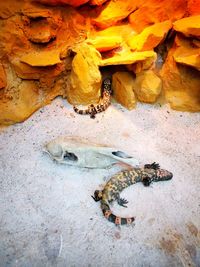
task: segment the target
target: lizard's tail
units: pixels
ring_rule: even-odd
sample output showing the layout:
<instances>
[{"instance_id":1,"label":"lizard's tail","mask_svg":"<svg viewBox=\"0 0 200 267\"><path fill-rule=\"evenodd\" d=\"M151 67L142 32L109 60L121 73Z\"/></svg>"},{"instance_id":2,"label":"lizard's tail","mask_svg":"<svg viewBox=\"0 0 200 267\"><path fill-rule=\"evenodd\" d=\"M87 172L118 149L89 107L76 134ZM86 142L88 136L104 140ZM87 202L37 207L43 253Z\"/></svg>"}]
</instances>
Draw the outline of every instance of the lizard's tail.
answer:
<instances>
[{"instance_id":1,"label":"lizard's tail","mask_svg":"<svg viewBox=\"0 0 200 267\"><path fill-rule=\"evenodd\" d=\"M119 217L113 214L112 211L111 211L109 206L105 201L101 200L101 207L103 214L107 220L108 219L111 222L116 224L117 225L121 225L130 224L136 219L133 217L129 218L125 218Z\"/></svg>"},{"instance_id":2,"label":"lizard's tail","mask_svg":"<svg viewBox=\"0 0 200 267\"><path fill-rule=\"evenodd\" d=\"M75 106L73 106L74 111L79 114L84 115L85 115L89 114L89 110L87 109L83 110L78 108Z\"/></svg>"}]
</instances>

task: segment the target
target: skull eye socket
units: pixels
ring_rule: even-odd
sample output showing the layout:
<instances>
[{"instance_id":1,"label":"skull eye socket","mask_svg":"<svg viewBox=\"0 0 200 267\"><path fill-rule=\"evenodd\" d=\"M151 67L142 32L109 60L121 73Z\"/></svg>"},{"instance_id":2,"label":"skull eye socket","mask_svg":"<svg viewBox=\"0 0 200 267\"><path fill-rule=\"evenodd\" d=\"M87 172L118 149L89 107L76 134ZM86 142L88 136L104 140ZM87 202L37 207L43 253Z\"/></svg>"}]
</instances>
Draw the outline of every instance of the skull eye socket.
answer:
<instances>
[{"instance_id":1,"label":"skull eye socket","mask_svg":"<svg viewBox=\"0 0 200 267\"><path fill-rule=\"evenodd\" d=\"M66 151L65 150L63 157L64 160L74 161L78 161L78 157L73 153Z\"/></svg>"}]
</instances>

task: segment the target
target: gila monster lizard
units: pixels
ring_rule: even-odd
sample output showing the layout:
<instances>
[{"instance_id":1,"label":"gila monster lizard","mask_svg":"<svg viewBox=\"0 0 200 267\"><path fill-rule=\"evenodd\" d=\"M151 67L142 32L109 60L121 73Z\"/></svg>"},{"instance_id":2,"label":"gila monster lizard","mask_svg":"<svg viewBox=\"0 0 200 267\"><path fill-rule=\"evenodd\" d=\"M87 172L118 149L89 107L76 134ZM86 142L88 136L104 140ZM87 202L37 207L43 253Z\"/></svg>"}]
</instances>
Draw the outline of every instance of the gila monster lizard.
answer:
<instances>
[{"instance_id":1,"label":"gila monster lizard","mask_svg":"<svg viewBox=\"0 0 200 267\"><path fill-rule=\"evenodd\" d=\"M93 104L89 105L87 109L83 110L80 109L75 106L73 108L76 113L83 115L90 115L90 118L95 118L95 114L102 112L106 110L110 104L110 97L112 92L111 85L111 80L110 78L106 78L103 82L102 89L102 98L101 98L99 103L95 105Z\"/></svg>"},{"instance_id":2,"label":"gila monster lizard","mask_svg":"<svg viewBox=\"0 0 200 267\"><path fill-rule=\"evenodd\" d=\"M130 224L134 221L135 217L128 218L124 218L118 217L111 212L109 205L112 201L117 200L119 206L128 207L124 205L128 203L127 200L120 198L120 192L127 187L138 182L142 182L145 186L149 186L152 182L163 181L172 179L173 175L172 173L166 170L160 168L159 164L155 163L150 164L146 164L143 168L134 168L128 171L129 170L122 171L112 177L107 183L102 191L96 190L92 198L96 201L101 201L101 207L103 214L109 221L114 223L117 225Z\"/></svg>"}]
</instances>

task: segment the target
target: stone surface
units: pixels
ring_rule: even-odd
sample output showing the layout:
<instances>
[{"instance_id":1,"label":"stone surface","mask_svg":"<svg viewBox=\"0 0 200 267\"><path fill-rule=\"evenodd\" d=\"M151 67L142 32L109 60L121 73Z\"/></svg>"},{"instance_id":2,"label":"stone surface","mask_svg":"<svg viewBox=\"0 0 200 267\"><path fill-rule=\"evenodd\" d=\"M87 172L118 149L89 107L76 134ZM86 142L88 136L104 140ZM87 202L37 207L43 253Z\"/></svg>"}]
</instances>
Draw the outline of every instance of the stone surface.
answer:
<instances>
[{"instance_id":1,"label":"stone surface","mask_svg":"<svg viewBox=\"0 0 200 267\"><path fill-rule=\"evenodd\" d=\"M91 45L87 45L86 43L82 43L75 51L76 54L73 59L72 64L72 68L70 76L70 80L69 89L67 92L67 100L72 104L90 104L98 101L101 93L101 74L98 67L101 57L98 51Z\"/></svg>"},{"instance_id":2,"label":"stone surface","mask_svg":"<svg viewBox=\"0 0 200 267\"><path fill-rule=\"evenodd\" d=\"M77 7L84 4L88 2L90 0L35 0L38 2L44 4L56 6L57 5L63 4L70 5L76 7Z\"/></svg>"},{"instance_id":3,"label":"stone surface","mask_svg":"<svg viewBox=\"0 0 200 267\"><path fill-rule=\"evenodd\" d=\"M23 55L20 59L20 61L27 64L31 66L35 66L39 67L50 66L57 65L55 64L61 63L60 56L60 51L54 50L50 51L43 51L33 52Z\"/></svg>"},{"instance_id":4,"label":"stone surface","mask_svg":"<svg viewBox=\"0 0 200 267\"><path fill-rule=\"evenodd\" d=\"M90 3L92 5L100 5L104 4L107 0L90 0L89 4Z\"/></svg>"},{"instance_id":5,"label":"stone surface","mask_svg":"<svg viewBox=\"0 0 200 267\"><path fill-rule=\"evenodd\" d=\"M136 77L134 85L134 90L139 101L149 103L154 103L160 95L162 87L162 82L160 78L151 70L146 70L148 71L144 71L137 74Z\"/></svg>"},{"instance_id":6,"label":"stone surface","mask_svg":"<svg viewBox=\"0 0 200 267\"><path fill-rule=\"evenodd\" d=\"M117 102L118 102L125 107L130 110L136 107L136 100L134 90L133 92L134 84L134 79L133 74L126 72L117 72L113 75L112 80L112 84L114 95L113 95Z\"/></svg>"},{"instance_id":7,"label":"stone surface","mask_svg":"<svg viewBox=\"0 0 200 267\"><path fill-rule=\"evenodd\" d=\"M69 83L69 72L71 68L71 56L69 56L69 49L85 38L85 19L74 9L68 6L62 7L49 7L22 1L20 6L15 11L16 5L12 5L12 1L8 0L7 3L0 3L0 9L7 19L0 20L0 57L4 59L5 63L4 65L7 78L7 86L0 91L0 107L1 113L0 124L10 124L22 121L39 108L45 105L58 95L66 97L66 89ZM47 28L43 27L45 20L47 23ZM39 28L40 22L42 34L40 35ZM35 44L35 41L43 42L41 44ZM30 101L28 101L27 93L30 95ZM42 31L47 30L47 33ZM56 33L56 38L53 37ZM14 14L11 16L7 15Z\"/></svg>"},{"instance_id":8,"label":"stone surface","mask_svg":"<svg viewBox=\"0 0 200 267\"><path fill-rule=\"evenodd\" d=\"M188 0L187 11L188 16L197 15L199 15L200 13L200 4L199 0Z\"/></svg>"},{"instance_id":9,"label":"stone surface","mask_svg":"<svg viewBox=\"0 0 200 267\"><path fill-rule=\"evenodd\" d=\"M28 39L29 40L34 43L47 43L52 40L56 38L57 32L59 28L62 24L62 20L60 14L55 15L57 14L56 13L55 11L54 15L47 17L33 17L32 13L30 18L25 16L23 17L24 27L24 32ZM27 11L23 13L28 13ZM29 15L30 17L30 12Z\"/></svg>"},{"instance_id":10,"label":"stone surface","mask_svg":"<svg viewBox=\"0 0 200 267\"><path fill-rule=\"evenodd\" d=\"M153 51L136 52L132 52L127 50L128 51L121 51L117 52L110 57L102 59L100 63L100 66L117 65L121 65L132 64L134 63L144 61L142 62L148 61L148 65L150 61L152 65L155 60L156 60L156 53Z\"/></svg>"},{"instance_id":11,"label":"stone surface","mask_svg":"<svg viewBox=\"0 0 200 267\"><path fill-rule=\"evenodd\" d=\"M186 36L195 36L200 37L200 15L196 16L193 16L181 19L173 23L173 28L177 31L182 33Z\"/></svg>"},{"instance_id":12,"label":"stone surface","mask_svg":"<svg viewBox=\"0 0 200 267\"><path fill-rule=\"evenodd\" d=\"M182 111L188 111L195 112L200 111L200 72L191 67L185 66L181 64L177 64L174 59L174 54L176 50L176 44L174 44L173 48L169 51L168 56L164 65L161 72L161 76L163 81L163 87L165 94L166 99L170 104L171 108Z\"/></svg>"},{"instance_id":13,"label":"stone surface","mask_svg":"<svg viewBox=\"0 0 200 267\"><path fill-rule=\"evenodd\" d=\"M145 1L139 1L138 6L139 4L139 8L129 16L129 21L132 25L135 30L139 32L141 32L144 28L153 24L156 23L168 20L175 21L182 18L185 14L187 9L187 0L158 0L160 1L154 0L147 0Z\"/></svg>"},{"instance_id":14,"label":"stone surface","mask_svg":"<svg viewBox=\"0 0 200 267\"><path fill-rule=\"evenodd\" d=\"M176 43L177 47L173 54L174 60L178 63L190 66L195 68L200 71L200 47L194 47L194 43L189 39L183 38L180 35L179 39L177 36L176 41Z\"/></svg>"},{"instance_id":15,"label":"stone surface","mask_svg":"<svg viewBox=\"0 0 200 267\"><path fill-rule=\"evenodd\" d=\"M39 108L45 105L50 103L56 96L60 95L65 96L65 88L63 84L62 79L59 79L55 82L53 77L51 81L50 79L41 78L40 84L38 81L29 80L22 80L16 76L14 69L8 64L5 68L8 80L7 85L4 89L0 90L0 124L7 125L23 121ZM43 82L45 84L42 86Z\"/></svg>"},{"instance_id":16,"label":"stone surface","mask_svg":"<svg viewBox=\"0 0 200 267\"><path fill-rule=\"evenodd\" d=\"M111 0L103 6L103 8L100 13L96 18L92 19L92 23L98 27L101 28L106 28L115 24L119 21L123 20L125 18L132 12L136 9L136 4L131 0L123 1L125 0Z\"/></svg>"},{"instance_id":17,"label":"stone surface","mask_svg":"<svg viewBox=\"0 0 200 267\"><path fill-rule=\"evenodd\" d=\"M7 84L7 80L5 72L2 64L0 62L0 89L4 88L4 86L5 88Z\"/></svg>"},{"instance_id":18,"label":"stone surface","mask_svg":"<svg viewBox=\"0 0 200 267\"><path fill-rule=\"evenodd\" d=\"M92 39L88 39L86 40L88 44L92 44L98 51L103 52L111 50L120 46L122 42L122 37L120 36L102 36L96 36L96 38Z\"/></svg>"},{"instance_id":19,"label":"stone surface","mask_svg":"<svg viewBox=\"0 0 200 267\"><path fill-rule=\"evenodd\" d=\"M139 34L135 36L129 38L128 43L131 49L133 50L140 51L151 50L157 46L163 40L170 29L171 29L172 25L171 21L169 20L166 21L158 23L156 23L153 25L146 28Z\"/></svg>"}]
</instances>

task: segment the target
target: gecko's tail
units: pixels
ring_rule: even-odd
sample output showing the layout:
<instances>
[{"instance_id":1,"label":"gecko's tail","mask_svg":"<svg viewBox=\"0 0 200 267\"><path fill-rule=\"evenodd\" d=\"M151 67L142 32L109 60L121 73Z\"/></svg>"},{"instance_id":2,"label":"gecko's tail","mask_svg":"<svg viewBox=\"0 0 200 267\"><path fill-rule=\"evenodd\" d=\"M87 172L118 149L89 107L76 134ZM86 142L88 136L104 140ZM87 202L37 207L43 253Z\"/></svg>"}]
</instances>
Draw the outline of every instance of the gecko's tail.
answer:
<instances>
[{"instance_id":1,"label":"gecko's tail","mask_svg":"<svg viewBox=\"0 0 200 267\"><path fill-rule=\"evenodd\" d=\"M116 224L117 225L123 225L130 224L136 219L133 217L129 218L125 218L119 217L113 214L112 211L111 211L109 206L105 201L101 200L101 207L103 214L108 221L109 221Z\"/></svg>"},{"instance_id":2,"label":"gecko's tail","mask_svg":"<svg viewBox=\"0 0 200 267\"><path fill-rule=\"evenodd\" d=\"M85 115L89 114L89 110L87 109L83 110L78 108L75 106L73 106L74 111L79 114L84 115Z\"/></svg>"}]
</instances>

